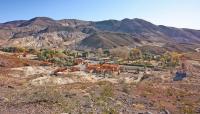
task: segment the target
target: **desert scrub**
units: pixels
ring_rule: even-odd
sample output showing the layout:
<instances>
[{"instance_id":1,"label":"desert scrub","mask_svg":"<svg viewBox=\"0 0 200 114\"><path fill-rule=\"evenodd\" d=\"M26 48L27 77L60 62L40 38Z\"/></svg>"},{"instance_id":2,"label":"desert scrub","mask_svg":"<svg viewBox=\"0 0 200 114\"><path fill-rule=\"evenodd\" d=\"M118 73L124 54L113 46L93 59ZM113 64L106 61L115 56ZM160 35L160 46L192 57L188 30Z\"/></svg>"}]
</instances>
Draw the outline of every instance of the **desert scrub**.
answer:
<instances>
[{"instance_id":1,"label":"desert scrub","mask_svg":"<svg viewBox=\"0 0 200 114\"><path fill-rule=\"evenodd\" d=\"M103 110L102 114L120 114L115 110L117 109L112 108L108 108L107 110L107 108Z\"/></svg>"},{"instance_id":2,"label":"desert scrub","mask_svg":"<svg viewBox=\"0 0 200 114\"><path fill-rule=\"evenodd\" d=\"M119 83L122 88L121 87L122 91L123 92L127 94L129 94L130 90L130 85L126 83L125 82L123 79L119 81Z\"/></svg>"},{"instance_id":3,"label":"desert scrub","mask_svg":"<svg viewBox=\"0 0 200 114\"><path fill-rule=\"evenodd\" d=\"M181 107L180 112L180 113L185 114L195 114L194 107L186 105L186 106Z\"/></svg>"},{"instance_id":4,"label":"desert scrub","mask_svg":"<svg viewBox=\"0 0 200 114\"><path fill-rule=\"evenodd\" d=\"M34 93L26 97L30 100L26 100L29 102L45 102L49 103L62 105L62 101L64 100L64 97L60 91L51 87L41 87L41 90L40 88L34 92L32 92Z\"/></svg>"},{"instance_id":5,"label":"desert scrub","mask_svg":"<svg viewBox=\"0 0 200 114\"><path fill-rule=\"evenodd\" d=\"M67 113L71 113L75 111L78 111L80 113L82 112L79 110L80 104L80 102L76 100L68 100L70 101L66 101L68 102L67 105L63 106L62 107L63 112Z\"/></svg>"},{"instance_id":6,"label":"desert scrub","mask_svg":"<svg viewBox=\"0 0 200 114\"><path fill-rule=\"evenodd\" d=\"M173 96L174 92L175 91L169 88L167 89L166 90L166 96L170 97Z\"/></svg>"},{"instance_id":7,"label":"desert scrub","mask_svg":"<svg viewBox=\"0 0 200 114\"><path fill-rule=\"evenodd\" d=\"M11 107L13 106L19 108L19 109L24 106L31 105L41 105L46 108L54 110L56 110L58 114L63 113L73 113L78 111L79 112L81 111L79 107L81 107L80 104L80 100L78 99L74 99L75 94L69 93L69 91L65 91L61 89L57 86L47 86L45 87L37 87L25 88L22 90L17 90L6 97L8 100L5 104L6 107Z\"/></svg>"},{"instance_id":8,"label":"desert scrub","mask_svg":"<svg viewBox=\"0 0 200 114\"><path fill-rule=\"evenodd\" d=\"M127 94L131 93L130 92L129 85L124 83L122 86L122 92L126 93Z\"/></svg>"},{"instance_id":9,"label":"desert scrub","mask_svg":"<svg viewBox=\"0 0 200 114\"><path fill-rule=\"evenodd\" d=\"M100 85L102 84L106 84L104 85L103 85L97 90L95 90L99 92L97 92L92 94L92 93L90 94L92 99L91 99L94 103L95 106L99 108L97 109L99 109L101 114L118 114L118 110L116 110L120 107L119 106L115 106L115 101L113 97L114 97L114 87L111 83L105 82L101 82Z\"/></svg>"},{"instance_id":10,"label":"desert scrub","mask_svg":"<svg viewBox=\"0 0 200 114\"><path fill-rule=\"evenodd\" d=\"M113 97L114 93L113 85L110 83L107 84L102 87L102 89L101 94L100 92L101 97L108 98L109 97Z\"/></svg>"},{"instance_id":11,"label":"desert scrub","mask_svg":"<svg viewBox=\"0 0 200 114\"><path fill-rule=\"evenodd\" d=\"M53 107L53 108L61 110L61 111L65 109L65 107L69 105L65 97L64 93L63 93L56 87L51 86L53 87L47 86L49 87L38 87L26 88L22 90L17 91L10 94L8 98L9 98L9 101L5 104L9 107L12 106L16 106L18 107L31 104L35 104L35 105L39 104L49 108Z\"/></svg>"},{"instance_id":12,"label":"desert scrub","mask_svg":"<svg viewBox=\"0 0 200 114\"><path fill-rule=\"evenodd\" d=\"M100 87L98 91L98 92L91 94L93 100L97 106L100 106L107 107L109 102L112 98L113 96L114 98L114 89L112 84L108 82L105 81L97 83L101 86Z\"/></svg>"}]
</instances>

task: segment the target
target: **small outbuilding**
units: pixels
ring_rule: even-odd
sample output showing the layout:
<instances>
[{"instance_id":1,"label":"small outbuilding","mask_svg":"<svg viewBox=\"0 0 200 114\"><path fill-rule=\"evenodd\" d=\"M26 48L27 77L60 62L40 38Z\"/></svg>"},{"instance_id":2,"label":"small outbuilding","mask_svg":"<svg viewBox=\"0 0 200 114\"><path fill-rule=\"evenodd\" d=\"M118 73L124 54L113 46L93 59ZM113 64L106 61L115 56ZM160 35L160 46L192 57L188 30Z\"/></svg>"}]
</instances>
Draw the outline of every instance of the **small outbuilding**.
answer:
<instances>
[{"instance_id":1,"label":"small outbuilding","mask_svg":"<svg viewBox=\"0 0 200 114\"><path fill-rule=\"evenodd\" d=\"M181 71L177 71L174 78L173 77L173 81L179 81L183 80L183 77L184 79L187 75L186 72L182 71L181 73Z\"/></svg>"}]
</instances>

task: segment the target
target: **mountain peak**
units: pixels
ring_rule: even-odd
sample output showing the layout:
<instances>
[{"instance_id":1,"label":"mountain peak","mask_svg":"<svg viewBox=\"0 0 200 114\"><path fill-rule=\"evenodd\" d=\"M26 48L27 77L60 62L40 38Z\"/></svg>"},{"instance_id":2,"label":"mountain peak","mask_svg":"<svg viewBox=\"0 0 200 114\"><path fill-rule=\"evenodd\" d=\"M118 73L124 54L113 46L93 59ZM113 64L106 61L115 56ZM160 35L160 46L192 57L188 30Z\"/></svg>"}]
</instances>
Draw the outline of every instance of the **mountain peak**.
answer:
<instances>
[{"instance_id":1,"label":"mountain peak","mask_svg":"<svg viewBox=\"0 0 200 114\"><path fill-rule=\"evenodd\" d=\"M29 20L31 21L44 20L45 21L49 20L53 21L53 19L48 17L36 17Z\"/></svg>"},{"instance_id":2,"label":"mountain peak","mask_svg":"<svg viewBox=\"0 0 200 114\"><path fill-rule=\"evenodd\" d=\"M56 21L48 17L36 17L34 18L33 18L21 24L20 27L27 26L37 25L40 26L49 26L57 24Z\"/></svg>"}]
</instances>

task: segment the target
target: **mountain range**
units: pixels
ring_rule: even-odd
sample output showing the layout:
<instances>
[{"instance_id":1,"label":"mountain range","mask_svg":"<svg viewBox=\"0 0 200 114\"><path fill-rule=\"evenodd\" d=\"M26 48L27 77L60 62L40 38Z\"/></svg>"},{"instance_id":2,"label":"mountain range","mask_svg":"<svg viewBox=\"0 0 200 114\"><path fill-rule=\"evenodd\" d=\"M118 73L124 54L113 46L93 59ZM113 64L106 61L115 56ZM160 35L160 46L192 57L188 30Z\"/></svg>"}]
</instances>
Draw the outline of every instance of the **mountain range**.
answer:
<instances>
[{"instance_id":1,"label":"mountain range","mask_svg":"<svg viewBox=\"0 0 200 114\"><path fill-rule=\"evenodd\" d=\"M144 20L136 18L134 19L112 20L96 21L98 22L91 21L87 21L72 19L55 20L47 17L36 17L29 20L20 20L3 23L0 23L0 47L15 46L33 48L66 48L89 49L95 49L99 48L108 49L114 48L122 46L135 47L139 47L143 49L161 50L176 51L195 51L195 49L200 47L200 30L189 29L185 28L180 28L170 27L162 25L156 25Z\"/></svg>"}]
</instances>

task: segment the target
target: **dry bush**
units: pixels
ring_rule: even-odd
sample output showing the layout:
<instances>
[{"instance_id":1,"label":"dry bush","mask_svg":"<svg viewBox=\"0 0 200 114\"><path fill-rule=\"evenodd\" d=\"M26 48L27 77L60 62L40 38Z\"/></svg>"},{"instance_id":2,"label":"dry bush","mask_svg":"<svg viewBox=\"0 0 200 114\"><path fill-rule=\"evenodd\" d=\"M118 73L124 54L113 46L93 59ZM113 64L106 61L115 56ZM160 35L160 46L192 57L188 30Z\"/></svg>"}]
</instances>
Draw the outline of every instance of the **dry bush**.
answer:
<instances>
[{"instance_id":1,"label":"dry bush","mask_svg":"<svg viewBox=\"0 0 200 114\"><path fill-rule=\"evenodd\" d=\"M110 54L114 57L119 57L124 59L128 59L129 55L129 49L126 47L117 47L119 48L115 48L110 50Z\"/></svg>"},{"instance_id":2,"label":"dry bush","mask_svg":"<svg viewBox=\"0 0 200 114\"><path fill-rule=\"evenodd\" d=\"M101 97L105 98L109 97L113 97L114 93L114 90L112 85L110 84L105 84L107 85L103 86L101 93Z\"/></svg>"},{"instance_id":3,"label":"dry bush","mask_svg":"<svg viewBox=\"0 0 200 114\"><path fill-rule=\"evenodd\" d=\"M9 102L6 104L9 106L20 106L34 104L43 104L47 106L52 106L57 105L55 106L61 107L65 105L66 105L64 101L65 101L65 98L59 90L53 87L31 87L33 88L28 88L21 90L16 91L15 93L11 93L8 97L9 97Z\"/></svg>"},{"instance_id":4,"label":"dry bush","mask_svg":"<svg viewBox=\"0 0 200 114\"><path fill-rule=\"evenodd\" d=\"M180 113L185 114L195 114L194 107L186 105L186 106L181 107L180 112Z\"/></svg>"},{"instance_id":5,"label":"dry bush","mask_svg":"<svg viewBox=\"0 0 200 114\"><path fill-rule=\"evenodd\" d=\"M1 76L0 74L0 86L20 86L24 85L27 81L24 79L16 79L11 77L5 76Z\"/></svg>"},{"instance_id":6,"label":"dry bush","mask_svg":"<svg viewBox=\"0 0 200 114\"><path fill-rule=\"evenodd\" d=\"M76 108L79 107L80 103L79 104L79 99L72 99L74 95L74 94L71 93L61 89L57 86L48 86L44 87L40 86L41 87L33 87L29 88L21 89L8 95L7 98L9 99L7 103L6 101L6 105L7 107L11 107L13 106L19 108L26 106L39 105L45 108L53 110L58 110L57 112L59 113L64 112L69 113L74 111L80 108ZM35 108L34 110L36 110Z\"/></svg>"}]
</instances>

